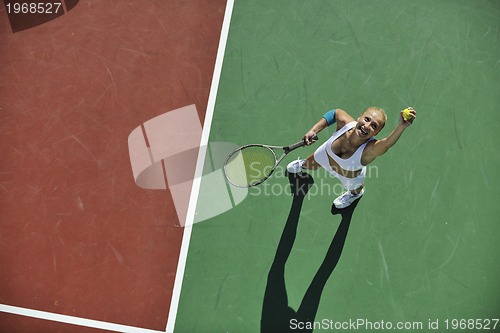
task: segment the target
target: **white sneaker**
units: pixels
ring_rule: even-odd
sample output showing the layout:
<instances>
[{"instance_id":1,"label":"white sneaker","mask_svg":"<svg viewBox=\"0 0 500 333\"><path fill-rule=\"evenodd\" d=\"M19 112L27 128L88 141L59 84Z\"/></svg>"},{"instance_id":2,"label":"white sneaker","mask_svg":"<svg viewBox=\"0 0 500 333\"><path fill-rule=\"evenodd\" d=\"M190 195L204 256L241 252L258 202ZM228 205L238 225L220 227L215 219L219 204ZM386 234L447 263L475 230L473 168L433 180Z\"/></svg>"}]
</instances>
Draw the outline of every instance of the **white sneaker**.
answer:
<instances>
[{"instance_id":1,"label":"white sneaker","mask_svg":"<svg viewBox=\"0 0 500 333\"><path fill-rule=\"evenodd\" d=\"M364 193L364 189L362 189L359 194L355 194L350 191L345 192L334 200L333 202L336 208L340 209L348 207L351 204L356 200L360 198Z\"/></svg>"},{"instance_id":2,"label":"white sneaker","mask_svg":"<svg viewBox=\"0 0 500 333\"><path fill-rule=\"evenodd\" d=\"M287 166L287 171L294 174L303 171L303 165L305 162L305 160L301 160L299 159L292 162L290 162Z\"/></svg>"}]
</instances>

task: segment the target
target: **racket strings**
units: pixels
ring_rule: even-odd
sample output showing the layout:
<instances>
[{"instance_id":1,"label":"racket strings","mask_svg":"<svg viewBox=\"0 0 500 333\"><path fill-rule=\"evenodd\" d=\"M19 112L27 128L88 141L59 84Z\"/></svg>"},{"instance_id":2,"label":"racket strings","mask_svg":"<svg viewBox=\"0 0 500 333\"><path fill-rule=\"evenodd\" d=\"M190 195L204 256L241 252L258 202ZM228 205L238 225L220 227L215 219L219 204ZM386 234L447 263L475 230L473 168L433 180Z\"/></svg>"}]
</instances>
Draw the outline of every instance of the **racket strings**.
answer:
<instances>
[{"instance_id":1,"label":"racket strings","mask_svg":"<svg viewBox=\"0 0 500 333\"><path fill-rule=\"evenodd\" d=\"M237 186L246 187L255 185L266 179L273 171L276 161L276 156L272 150L263 146L249 146L241 149L232 154L227 161L224 169L226 176L230 182Z\"/></svg>"}]
</instances>

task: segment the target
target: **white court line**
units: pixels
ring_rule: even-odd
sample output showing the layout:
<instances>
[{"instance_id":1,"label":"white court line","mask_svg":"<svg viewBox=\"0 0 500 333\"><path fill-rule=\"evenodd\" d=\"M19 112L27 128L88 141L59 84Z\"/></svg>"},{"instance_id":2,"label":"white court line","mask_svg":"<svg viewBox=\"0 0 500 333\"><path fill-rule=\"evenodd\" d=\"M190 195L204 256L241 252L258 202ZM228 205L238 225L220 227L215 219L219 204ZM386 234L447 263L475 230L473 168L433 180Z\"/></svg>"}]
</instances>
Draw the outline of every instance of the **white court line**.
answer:
<instances>
[{"instance_id":1,"label":"white court line","mask_svg":"<svg viewBox=\"0 0 500 333\"><path fill-rule=\"evenodd\" d=\"M176 319L182 285L189 246L192 228L194 221L197 203L201 182L201 178L207 150L208 148L208 141L211 128L223 62L233 8L234 4L234 0L228 0L226 6L220 38L219 44L213 76L201 139L195 174L192 187L183 235L182 243L174 285L170 309L166 329L166 333L173 333Z\"/></svg>"},{"instance_id":2,"label":"white court line","mask_svg":"<svg viewBox=\"0 0 500 333\"><path fill-rule=\"evenodd\" d=\"M163 331L159 331L129 326L94 320L70 316L35 310L1 304L0 305L0 312L4 312L19 315L52 321L81 326L100 329L117 332L130 333L163 333Z\"/></svg>"},{"instance_id":3,"label":"white court line","mask_svg":"<svg viewBox=\"0 0 500 333\"><path fill-rule=\"evenodd\" d=\"M206 154L206 149L200 149L197 162L195 176L193 183L183 236L171 303L166 330L165 332L172 333L174 329L187 256L192 227L194 220L195 212L201 181L201 177ZM164 333L163 331L159 331L136 327L117 324L77 317L12 306L3 304L0 304L0 312L2 312L35 318L93 328L125 333ZM228 0L226 6L225 12L213 76L201 139L200 147L207 147L208 139L212 122L224 54L228 35L234 0Z\"/></svg>"}]
</instances>

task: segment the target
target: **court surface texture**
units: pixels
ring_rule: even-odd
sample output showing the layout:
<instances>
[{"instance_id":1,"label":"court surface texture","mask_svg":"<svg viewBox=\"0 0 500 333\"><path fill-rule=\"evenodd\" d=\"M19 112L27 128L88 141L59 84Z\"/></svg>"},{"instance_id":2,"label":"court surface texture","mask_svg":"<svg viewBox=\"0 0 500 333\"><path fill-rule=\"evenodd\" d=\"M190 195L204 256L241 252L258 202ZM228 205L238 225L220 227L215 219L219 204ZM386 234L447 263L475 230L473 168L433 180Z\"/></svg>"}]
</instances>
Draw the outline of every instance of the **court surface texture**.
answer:
<instances>
[{"instance_id":1,"label":"court surface texture","mask_svg":"<svg viewBox=\"0 0 500 333\"><path fill-rule=\"evenodd\" d=\"M500 169L498 110L500 73L500 1L391 0L365 1L221 1L118 1L66 0L61 15L29 17L9 14L13 1L5 0L0 9L0 272L0 332L38 333L157 332L352 332L356 331L429 332L465 332L500 331L500 294L498 176L494 171ZM370 105L384 108L389 118L378 138L386 137L397 124L400 109L413 106L418 117L392 149L368 166L365 195L347 210L332 210L332 200L342 192L339 182L320 169L303 178L288 177L283 170L288 161L306 157L334 132L332 126L319 134L320 143L293 151L266 182L252 189L239 189L225 182L221 170L225 157L237 146L252 143L283 145L294 143L330 109L341 108L356 118ZM185 145L193 137L197 146Z\"/></svg>"}]
</instances>

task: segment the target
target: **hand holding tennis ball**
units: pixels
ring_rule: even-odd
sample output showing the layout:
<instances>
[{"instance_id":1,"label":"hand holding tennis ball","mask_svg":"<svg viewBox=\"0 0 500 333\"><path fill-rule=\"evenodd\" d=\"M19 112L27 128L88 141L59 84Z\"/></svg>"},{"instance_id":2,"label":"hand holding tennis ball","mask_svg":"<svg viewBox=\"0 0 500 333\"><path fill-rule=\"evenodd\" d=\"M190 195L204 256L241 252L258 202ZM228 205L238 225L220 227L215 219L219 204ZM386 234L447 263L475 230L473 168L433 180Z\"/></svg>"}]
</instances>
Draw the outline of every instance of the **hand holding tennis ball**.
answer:
<instances>
[{"instance_id":1,"label":"hand holding tennis ball","mask_svg":"<svg viewBox=\"0 0 500 333\"><path fill-rule=\"evenodd\" d=\"M405 121L403 123L411 124L416 117L416 111L411 107L407 107L409 108L405 108L402 112L401 110L401 114Z\"/></svg>"},{"instance_id":2,"label":"hand holding tennis ball","mask_svg":"<svg viewBox=\"0 0 500 333\"><path fill-rule=\"evenodd\" d=\"M403 110L403 117L407 120L411 120L410 111L410 110L411 109L407 108Z\"/></svg>"}]
</instances>

